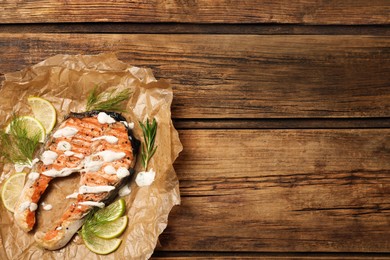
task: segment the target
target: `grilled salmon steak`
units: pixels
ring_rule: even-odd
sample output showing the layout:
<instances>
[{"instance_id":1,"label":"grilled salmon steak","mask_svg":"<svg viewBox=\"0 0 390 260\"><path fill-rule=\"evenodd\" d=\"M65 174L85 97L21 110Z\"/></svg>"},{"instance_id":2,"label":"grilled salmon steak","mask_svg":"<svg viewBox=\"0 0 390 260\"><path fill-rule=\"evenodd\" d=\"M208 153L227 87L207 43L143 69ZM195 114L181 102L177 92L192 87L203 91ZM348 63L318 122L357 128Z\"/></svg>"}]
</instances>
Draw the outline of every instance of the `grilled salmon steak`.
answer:
<instances>
[{"instance_id":1,"label":"grilled salmon steak","mask_svg":"<svg viewBox=\"0 0 390 260\"><path fill-rule=\"evenodd\" d=\"M64 177L76 172L81 174L78 192L68 196L76 198L76 202L70 205L59 220L46 232L38 232L33 236L41 247L51 250L56 250L66 245L82 225L85 217L94 207L103 207L117 195L119 189L127 182L135 164L139 141L135 139L130 128L124 117L114 112L92 111L83 113L71 113L51 135L48 139L40 153L40 160L31 171L15 209L14 217L16 222L23 230L27 232L33 229L36 220L35 213L38 207L40 198L47 188L52 179L58 177ZM66 198L57 198L61 200Z\"/></svg>"}]
</instances>

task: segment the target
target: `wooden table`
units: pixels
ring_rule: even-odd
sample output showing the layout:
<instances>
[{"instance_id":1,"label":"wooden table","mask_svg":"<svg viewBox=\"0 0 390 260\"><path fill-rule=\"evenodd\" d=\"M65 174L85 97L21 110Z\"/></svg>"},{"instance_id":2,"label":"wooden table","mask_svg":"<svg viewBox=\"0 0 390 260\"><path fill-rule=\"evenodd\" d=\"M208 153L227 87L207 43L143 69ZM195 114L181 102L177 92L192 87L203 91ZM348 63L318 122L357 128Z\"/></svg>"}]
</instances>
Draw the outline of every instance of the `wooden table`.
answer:
<instances>
[{"instance_id":1,"label":"wooden table","mask_svg":"<svg viewBox=\"0 0 390 260\"><path fill-rule=\"evenodd\" d=\"M174 208L153 259L219 258L317 258L321 259L390 258L390 2L386 0L317 1L313 0L255 1L204 0L192 1L89 1L37 1L5 1L0 4L0 74L15 71L59 53L90 54L111 51L117 52L119 58L132 65L152 68L157 78L171 79L175 95L172 111L175 125L179 130L184 150L175 164L181 187L182 205Z\"/></svg>"}]
</instances>

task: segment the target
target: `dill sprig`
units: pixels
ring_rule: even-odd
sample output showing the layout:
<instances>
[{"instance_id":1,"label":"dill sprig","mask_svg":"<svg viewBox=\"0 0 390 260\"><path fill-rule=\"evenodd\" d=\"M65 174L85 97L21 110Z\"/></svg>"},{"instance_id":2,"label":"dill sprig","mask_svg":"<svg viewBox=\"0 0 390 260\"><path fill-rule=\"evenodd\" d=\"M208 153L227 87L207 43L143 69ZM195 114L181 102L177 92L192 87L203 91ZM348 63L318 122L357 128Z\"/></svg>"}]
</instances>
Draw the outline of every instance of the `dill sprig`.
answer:
<instances>
[{"instance_id":1,"label":"dill sprig","mask_svg":"<svg viewBox=\"0 0 390 260\"><path fill-rule=\"evenodd\" d=\"M83 231L84 232L88 235L89 234L94 234L92 233L96 226L101 225L99 224L104 224L107 222L99 221L101 222L97 223L94 216L95 214L98 210L95 206L94 208L90 210L90 211L84 218L84 223L82 227L83 228L78 231L79 236L80 234L81 236Z\"/></svg>"},{"instance_id":2,"label":"dill sprig","mask_svg":"<svg viewBox=\"0 0 390 260\"><path fill-rule=\"evenodd\" d=\"M124 111L121 105L122 102L130 98L130 95L133 93L128 89L126 89L119 91L115 89L102 92L103 93L98 93L98 86L95 86L89 94L87 100L86 111L97 110L113 111L120 112Z\"/></svg>"},{"instance_id":3,"label":"dill sprig","mask_svg":"<svg viewBox=\"0 0 390 260\"><path fill-rule=\"evenodd\" d=\"M0 154L5 161L11 162L15 164L31 164L35 151L39 144L40 136L39 132L30 134L28 130L28 125L21 119L14 116L11 122L9 127L9 131L0 130Z\"/></svg>"},{"instance_id":4,"label":"dill sprig","mask_svg":"<svg viewBox=\"0 0 390 260\"><path fill-rule=\"evenodd\" d=\"M155 153L158 146L154 147L155 139L157 131L157 122L155 118L154 118L152 122L150 123L148 117L145 124L143 124L140 120L139 123L140 124L143 134L144 142L142 146L142 164L145 170L146 171L150 160Z\"/></svg>"},{"instance_id":5,"label":"dill sprig","mask_svg":"<svg viewBox=\"0 0 390 260\"><path fill-rule=\"evenodd\" d=\"M94 216L95 214L98 210L96 207L92 209L85 217L84 226L87 226L89 230L91 228L89 227L93 227L97 225L96 221Z\"/></svg>"}]
</instances>

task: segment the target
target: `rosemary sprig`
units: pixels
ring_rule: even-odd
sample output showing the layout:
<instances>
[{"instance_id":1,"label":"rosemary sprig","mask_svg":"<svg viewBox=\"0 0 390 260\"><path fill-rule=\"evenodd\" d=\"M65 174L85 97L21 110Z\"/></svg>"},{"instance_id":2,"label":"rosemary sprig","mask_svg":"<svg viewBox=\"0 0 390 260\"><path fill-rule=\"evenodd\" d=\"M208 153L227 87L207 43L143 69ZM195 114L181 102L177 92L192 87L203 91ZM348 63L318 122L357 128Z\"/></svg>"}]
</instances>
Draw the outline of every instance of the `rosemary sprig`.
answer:
<instances>
[{"instance_id":1,"label":"rosemary sprig","mask_svg":"<svg viewBox=\"0 0 390 260\"><path fill-rule=\"evenodd\" d=\"M155 154L157 147L158 146L154 147L155 139L157 131L157 122L155 118L154 118L152 122L150 123L148 117L145 124L143 124L140 120L139 123L143 132L144 142L142 146L142 165L144 168L146 172L148 165L148 164L153 155Z\"/></svg>"},{"instance_id":2,"label":"rosemary sprig","mask_svg":"<svg viewBox=\"0 0 390 260\"><path fill-rule=\"evenodd\" d=\"M115 89L103 92L98 94L98 86L95 86L90 93L87 98L86 111L96 110L115 111L119 112L123 112L121 104L124 101L130 98L130 96L132 93L129 89L125 89L121 91L118 91Z\"/></svg>"},{"instance_id":3,"label":"rosemary sprig","mask_svg":"<svg viewBox=\"0 0 390 260\"><path fill-rule=\"evenodd\" d=\"M0 155L4 161L11 162L15 164L31 164L33 157L35 151L39 144L40 137L40 133L29 134L28 127L20 118L14 116L14 117L10 124L9 133L7 133L3 130L0 130Z\"/></svg>"}]
</instances>

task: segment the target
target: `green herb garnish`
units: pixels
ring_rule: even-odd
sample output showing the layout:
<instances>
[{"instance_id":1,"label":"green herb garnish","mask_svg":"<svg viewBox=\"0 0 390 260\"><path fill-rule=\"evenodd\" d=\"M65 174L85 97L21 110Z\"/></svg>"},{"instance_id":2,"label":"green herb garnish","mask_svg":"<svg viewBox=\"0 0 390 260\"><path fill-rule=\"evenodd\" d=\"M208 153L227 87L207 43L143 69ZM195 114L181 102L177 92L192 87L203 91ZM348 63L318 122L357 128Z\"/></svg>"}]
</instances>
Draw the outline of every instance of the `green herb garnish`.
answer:
<instances>
[{"instance_id":1,"label":"green herb garnish","mask_svg":"<svg viewBox=\"0 0 390 260\"><path fill-rule=\"evenodd\" d=\"M39 132L31 134L28 130L27 126L23 120L17 117L14 117L9 126L9 131L0 130L0 154L3 160L17 164L31 164L32 162L34 153L39 144L41 134Z\"/></svg>"},{"instance_id":2,"label":"green herb garnish","mask_svg":"<svg viewBox=\"0 0 390 260\"><path fill-rule=\"evenodd\" d=\"M126 204L123 198L122 198L102 209L94 209L85 217L85 221L79 233L88 249L98 254L108 254L116 250L120 245L122 240L118 238L125 230L128 224L128 218L125 214L126 208Z\"/></svg>"},{"instance_id":3,"label":"green herb garnish","mask_svg":"<svg viewBox=\"0 0 390 260\"><path fill-rule=\"evenodd\" d=\"M101 92L103 93L98 94L98 88L96 85L88 96L86 107L86 111L97 110L112 111L123 112L123 109L121 105L122 102L130 98L130 95L133 93L128 89L126 89L119 91L115 89L107 91Z\"/></svg>"},{"instance_id":4,"label":"green herb garnish","mask_svg":"<svg viewBox=\"0 0 390 260\"><path fill-rule=\"evenodd\" d=\"M148 117L145 124L143 124L140 120L139 123L142 129L144 140L144 142L142 146L142 164L145 170L146 171L150 160L155 153L158 146L154 147L154 146L157 129L157 122L155 118L154 118L152 122L150 123Z\"/></svg>"}]
</instances>

